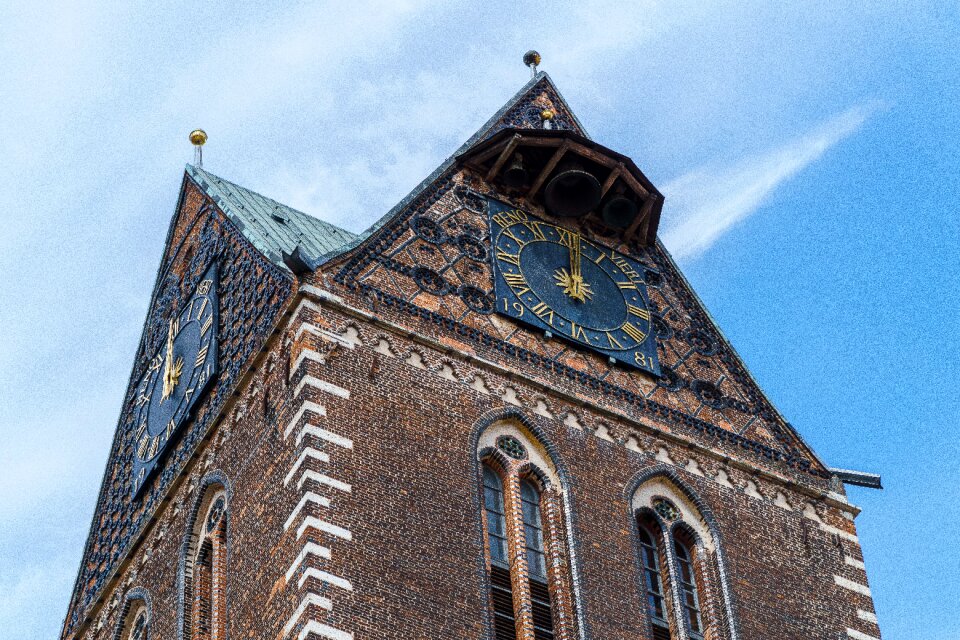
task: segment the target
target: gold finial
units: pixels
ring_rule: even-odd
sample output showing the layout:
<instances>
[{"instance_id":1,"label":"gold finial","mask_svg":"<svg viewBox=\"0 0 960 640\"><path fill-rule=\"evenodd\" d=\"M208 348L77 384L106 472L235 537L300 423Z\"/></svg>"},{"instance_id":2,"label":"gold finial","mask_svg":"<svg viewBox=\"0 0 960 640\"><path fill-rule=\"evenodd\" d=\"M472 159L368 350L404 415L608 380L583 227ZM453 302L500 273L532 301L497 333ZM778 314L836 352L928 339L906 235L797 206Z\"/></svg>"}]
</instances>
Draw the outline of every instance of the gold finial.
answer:
<instances>
[{"instance_id":1,"label":"gold finial","mask_svg":"<svg viewBox=\"0 0 960 640\"><path fill-rule=\"evenodd\" d=\"M199 167L202 167L202 147L206 142L208 138L207 133L201 129L194 129L189 135L190 142L194 145L195 149L194 164Z\"/></svg>"},{"instance_id":2,"label":"gold finial","mask_svg":"<svg viewBox=\"0 0 960 640\"><path fill-rule=\"evenodd\" d=\"M189 134L189 138L192 144L199 146L204 145L208 138L208 137L205 131L201 129L195 129Z\"/></svg>"},{"instance_id":3,"label":"gold finial","mask_svg":"<svg viewBox=\"0 0 960 640\"><path fill-rule=\"evenodd\" d=\"M530 50L524 54L523 59L524 64L530 68L532 73L532 76L535 77L537 72L537 67L541 61L541 56L536 50Z\"/></svg>"}]
</instances>

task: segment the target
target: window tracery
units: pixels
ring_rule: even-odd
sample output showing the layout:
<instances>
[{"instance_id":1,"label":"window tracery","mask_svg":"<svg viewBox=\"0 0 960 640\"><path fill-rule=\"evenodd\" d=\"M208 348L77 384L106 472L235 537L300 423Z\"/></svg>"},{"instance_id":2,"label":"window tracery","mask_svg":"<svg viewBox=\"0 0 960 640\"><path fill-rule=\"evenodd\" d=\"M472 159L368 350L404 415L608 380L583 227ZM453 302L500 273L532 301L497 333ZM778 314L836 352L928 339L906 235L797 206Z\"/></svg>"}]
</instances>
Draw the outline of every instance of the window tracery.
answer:
<instances>
[{"instance_id":1,"label":"window tracery","mask_svg":"<svg viewBox=\"0 0 960 640\"><path fill-rule=\"evenodd\" d=\"M639 554L646 611L654 640L698 640L736 637L718 613L724 607L729 614L729 604L719 568L720 552L717 539L698 508L688 496L665 477L654 477L640 485L634 494L632 505L636 516ZM707 589L704 580L720 581L720 589ZM725 602L712 602L707 596L708 591Z\"/></svg>"},{"instance_id":2,"label":"window tracery","mask_svg":"<svg viewBox=\"0 0 960 640\"><path fill-rule=\"evenodd\" d=\"M538 640L573 640L573 632L568 564L564 557L566 553L566 532L561 518L562 502L554 471L545 452L514 426L501 423L490 428L481 436L482 476L485 516L484 520L495 640L512 640L523 637Z\"/></svg>"}]
</instances>

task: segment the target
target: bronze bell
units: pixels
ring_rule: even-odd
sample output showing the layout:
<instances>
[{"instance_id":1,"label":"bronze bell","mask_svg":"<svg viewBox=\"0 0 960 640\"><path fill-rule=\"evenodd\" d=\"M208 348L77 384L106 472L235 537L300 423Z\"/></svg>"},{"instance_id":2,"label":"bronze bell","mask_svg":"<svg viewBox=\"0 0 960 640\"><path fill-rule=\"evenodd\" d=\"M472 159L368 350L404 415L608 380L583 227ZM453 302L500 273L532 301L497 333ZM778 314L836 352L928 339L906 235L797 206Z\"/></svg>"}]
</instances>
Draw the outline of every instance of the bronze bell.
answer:
<instances>
[{"instance_id":1,"label":"bronze bell","mask_svg":"<svg viewBox=\"0 0 960 640\"><path fill-rule=\"evenodd\" d=\"M544 199L547 209L554 215L560 217L580 217L592 211L600 202L601 188L600 184L596 177L586 171L578 163L567 163L562 165L547 185L544 194Z\"/></svg>"},{"instance_id":2,"label":"bronze bell","mask_svg":"<svg viewBox=\"0 0 960 640\"><path fill-rule=\"evenodd\" d=\"M618 229L626 229L632 224L638 213L638 207L636 203L621 192L607 199L602 208L601 215L603 221L607 226Z\"/></svg>"},{"instance_id":3,"label":"bronze bell","mask_svg":"<svg viewBox=\"0 0 960 640\"><path fill-rule=\"evenodd\" d=\"M507 187L514 188L518 188L527 182L528 174L523 162L522 157L520 153L515 153L510 164L503 173L502 180Z\"/></svg>"}]
</instances>

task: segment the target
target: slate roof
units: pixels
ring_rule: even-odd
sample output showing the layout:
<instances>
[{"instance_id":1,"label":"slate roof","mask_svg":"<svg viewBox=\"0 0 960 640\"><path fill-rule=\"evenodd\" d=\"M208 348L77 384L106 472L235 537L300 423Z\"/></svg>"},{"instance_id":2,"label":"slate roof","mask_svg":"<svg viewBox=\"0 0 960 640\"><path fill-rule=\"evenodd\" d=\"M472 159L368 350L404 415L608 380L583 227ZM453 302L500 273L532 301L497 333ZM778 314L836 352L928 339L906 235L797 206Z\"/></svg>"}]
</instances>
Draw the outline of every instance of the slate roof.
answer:
<instances>
[{"instance_id":1,"label":"slate roof","mask_svg":"<svg viewBox=\"0 0 960 640\"><path fill-rule=\"evenodd\" d=\"M286 268L282 257L283 253L291 254L298 245L307 259L316 259L324 255L332 253L353 242L357 235L223 179L200 168L187 164L186 173L208 194L254 246L277 265Z\"/></svg>"}]
</instances>

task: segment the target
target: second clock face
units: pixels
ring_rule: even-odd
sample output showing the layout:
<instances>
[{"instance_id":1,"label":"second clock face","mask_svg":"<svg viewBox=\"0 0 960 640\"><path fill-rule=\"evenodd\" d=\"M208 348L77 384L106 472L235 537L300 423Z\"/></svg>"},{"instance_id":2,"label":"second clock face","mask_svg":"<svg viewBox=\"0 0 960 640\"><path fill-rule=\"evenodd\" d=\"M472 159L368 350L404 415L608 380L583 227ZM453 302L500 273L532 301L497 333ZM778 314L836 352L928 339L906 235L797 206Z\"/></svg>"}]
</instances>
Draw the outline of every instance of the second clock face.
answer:
<instances>
[{"instance_id":1,"label":"second clock face","mask_svg":"<svg viewBox=\"0 0 960 640\"><path fill-rule=\"evenodd\" d=\"M193 408L217 372L217 299L215 287L216 269L211 268L181 311L172 317L168 323L166 339L150 363L136 390L134 405L134 473L131 492L136 495L181 425L187 421Z\"/></svg>"},{"instance_id":2,"label":"second clock face","mask_svg":"<svg viewBox=\"0 0 960 640\"><path fill-rule=\"evenodd\" d=\"M491 235L494 246L494 261L498 312L549 331L554 334L610 356L621 362L660 375L642 266L624 255L586 240L576 232L540 219L495 201L491 201Z\"/></svg>"}]
</instances>

